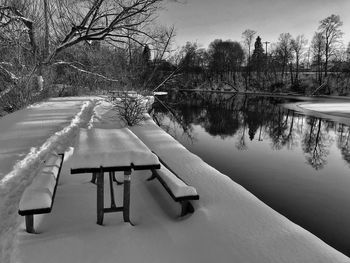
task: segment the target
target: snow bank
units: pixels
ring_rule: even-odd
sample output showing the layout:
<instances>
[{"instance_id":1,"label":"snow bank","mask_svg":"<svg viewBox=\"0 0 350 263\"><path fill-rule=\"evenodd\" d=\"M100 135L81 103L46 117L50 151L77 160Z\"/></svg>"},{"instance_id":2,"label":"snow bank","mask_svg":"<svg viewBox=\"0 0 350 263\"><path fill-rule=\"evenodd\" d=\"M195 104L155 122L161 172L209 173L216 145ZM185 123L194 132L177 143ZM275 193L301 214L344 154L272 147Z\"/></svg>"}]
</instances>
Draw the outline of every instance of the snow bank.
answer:
<instances>
[{"instance_id":1,"label":"snow bank","mask_svg":"<svg viewBox=\"0 0 350 263\"><path fill-rule=\"evenodd\" d=\"M350 125L350 118L349 120L350 112L350 103L344 99L345 100L339 100L335 102L334 100L330 99L323 99L323 101L313 102L306 102L288 103L282 104L285 108L300 112L304 114L313 116L317 118L322 118L327 119L348 125Z\"/></svg>"},{"instance_id":2,"label":"snow bank","mask_svg":"<svg viewBox=\"0 0 350 263\"><path fill-rule=\"evenodd\" d=\"M274 262L350 262L349 258L338 252L310 233L290 221L263 203L254 196L232 180L204 162L197 156L191 153L173 138L159 127L150 118L141 126L131 127L131 130L177 174L190 185L194 186L200 196L200 200L194 202L195 212L192 217L195 228L206 233L204 238L213 238L213 244L221 245L224 252L216 257L222 262ZM216 240L227 240L222 244ZM231 249L235 253L226 253ZM203 247L203 250L211 248ZM199 244L203 242L198 239Z\"/></svg>"},{"instance_id":3,"label":"snow bank","mask_svg":"<svg viewBox=\"0 0 350 263\"><path fill-rule=\"evenodd\" d=\"M15 237L20 220L18 214L18 205L23 192L27 186L31 183L36 174L38 168L49 153L55 149L63 150L70 142L79 128L87 124L91 117L92 111L94 107L94 102L88 101L83 104L80 112L76 115L69 125L49 138L40 148L33 147L31 150L23 159L15 164L12 171L3 177L0 181L0 238L0 263L14 262ZM40 104L36 104L34 107L40 107ZM46 106L47 102L42 104Z\"/></svg>"}]
</instances>

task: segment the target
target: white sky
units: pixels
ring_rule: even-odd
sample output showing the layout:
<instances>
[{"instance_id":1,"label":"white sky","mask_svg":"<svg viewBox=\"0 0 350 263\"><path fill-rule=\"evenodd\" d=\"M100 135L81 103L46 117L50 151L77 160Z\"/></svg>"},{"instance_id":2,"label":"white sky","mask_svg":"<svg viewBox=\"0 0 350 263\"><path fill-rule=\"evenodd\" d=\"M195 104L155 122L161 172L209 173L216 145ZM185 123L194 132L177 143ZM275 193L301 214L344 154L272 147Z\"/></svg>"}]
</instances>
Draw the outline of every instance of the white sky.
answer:
<instances>
[{"instance_id":1,"label":"white sky","mask_svg":"<svg viewBox=\"0 0 350 263\"><path fill-rule=\"evenodd\" d=\"M209 43L218 38L225 40L230 39L237 41L241 41L241 33L246 29L252 29L258 32L263 41L276 42L280 33L291 33L293 37L303 33L310 42L314 33L317 29L320 21L332 14L340 15L343 24L342 29L345 34L343 36L345 47L350 40L350 0L180 0L184 3L178 3L168 2L164 10L160 13L159 18L161 24L169 26L174 25L176 29L176 41L175 46L183 46L187 41L196 42L202 46L207 47Z\"/></svg>"}]
</instances>

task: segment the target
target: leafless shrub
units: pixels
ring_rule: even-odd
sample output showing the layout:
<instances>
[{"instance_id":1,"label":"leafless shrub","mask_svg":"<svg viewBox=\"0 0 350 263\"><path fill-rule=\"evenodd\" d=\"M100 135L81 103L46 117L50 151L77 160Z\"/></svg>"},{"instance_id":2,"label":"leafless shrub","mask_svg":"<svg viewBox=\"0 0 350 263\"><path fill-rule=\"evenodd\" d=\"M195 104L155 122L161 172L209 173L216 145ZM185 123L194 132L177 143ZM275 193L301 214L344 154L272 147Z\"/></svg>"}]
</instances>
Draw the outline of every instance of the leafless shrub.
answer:
<instances>
[{"instance_id":1,"label":"leafless shrub","mask_svg":"<svg viewBox=\"0 0 350 263\"><path fill-rule=\"evenodd\" d=\"M129 94L125 93L124 95L118 98L111 98L110 100L112 103L114 108L117 113L118 117L122 120L129 126L133 126L139 124L146 119L145 114L147 112L149 105L148 101L142 96L135 94Z\"/></svg>"}]
</instances>

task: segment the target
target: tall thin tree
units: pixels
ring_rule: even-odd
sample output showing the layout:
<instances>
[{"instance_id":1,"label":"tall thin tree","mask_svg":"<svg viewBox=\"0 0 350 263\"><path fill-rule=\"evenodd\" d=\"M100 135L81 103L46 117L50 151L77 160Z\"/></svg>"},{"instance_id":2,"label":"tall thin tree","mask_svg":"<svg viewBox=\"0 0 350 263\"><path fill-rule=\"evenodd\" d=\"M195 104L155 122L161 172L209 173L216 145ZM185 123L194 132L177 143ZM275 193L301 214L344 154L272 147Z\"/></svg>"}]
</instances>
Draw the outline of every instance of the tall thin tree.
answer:
<instances>
[{"instance_id":1,"label":"tall thin tree","mask_svg":"<svg viewBox=\"0 0 350 263\"><path fill-rule=\"evenodd\" d=\"M325 43L325 55L324 72L324 76L327 77L328 72L329 60L336 48L336 46L341 40L343 33L340 28L343 24L344 23L340 20L340 16L332 14L332 15L320 21L319 29L321 34L323 35Z\"/></svg>"},{"instance_id":2,"label":"tall thin tree","mask_svg":"<svg viewBox=\"0 0 350 263\"><path fill-rule=\"evenodd\" d=\"M247 78L246 89L247 91L248 86L250 83L251 72L250 68L251 52L251 47L253 39L257 32L253 30L249 29L246 29L242 34L243 41L246 46L247 46L248 50L247 65L246 70L247 68Z\"/></svg>"},{"instance_id":3,"label":"tall thin tree","mask_svg":"<svg viewBox=\"0 0 350 263\"><path fill-rule=\"evenodd\" d=\"M298 86L299 78L299 70L301 55L302 57L305 47L306 43L307 45L307 41L304 36L305 35L298 35L296 38L292 39L291 44L291 46L295 56L295 75L294 80Z\"/></svg>"}]
</instances>

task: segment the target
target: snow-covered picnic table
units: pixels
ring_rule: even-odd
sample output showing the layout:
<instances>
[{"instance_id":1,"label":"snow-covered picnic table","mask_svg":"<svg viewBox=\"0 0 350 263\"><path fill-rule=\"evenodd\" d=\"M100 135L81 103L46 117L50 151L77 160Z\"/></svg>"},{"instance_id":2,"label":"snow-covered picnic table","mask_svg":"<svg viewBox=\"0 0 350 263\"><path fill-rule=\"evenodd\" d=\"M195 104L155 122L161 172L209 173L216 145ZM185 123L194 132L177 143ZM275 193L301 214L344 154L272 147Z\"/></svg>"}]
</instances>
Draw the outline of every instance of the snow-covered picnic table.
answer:
<instances>
[{"instance_id":1,"label":"snow-covered picnic table","mask_svg":"<svg viewBox=\"0 0 350 263\"><path fill-rule=\"evenodd\" d=\"M119 212L123 212L123 217L125 222L130 222L129 214L130 200L130 180L131 170L145 170L160 169L160 164L157 156L149 150L149 149L138 137L127 128L117 129L103 129L95 128L93 129L80 129L79 136L74 152L71 169L71 174L86 173L91 173L97 177L97 224L102 225L104 213ZM113 181L116 171L124 171L124 182L123 207L116 207L114 198ZM104 208L104 172L109 172L109 176L111 200L111 208Z\"/></svg>"}]
</instances>

